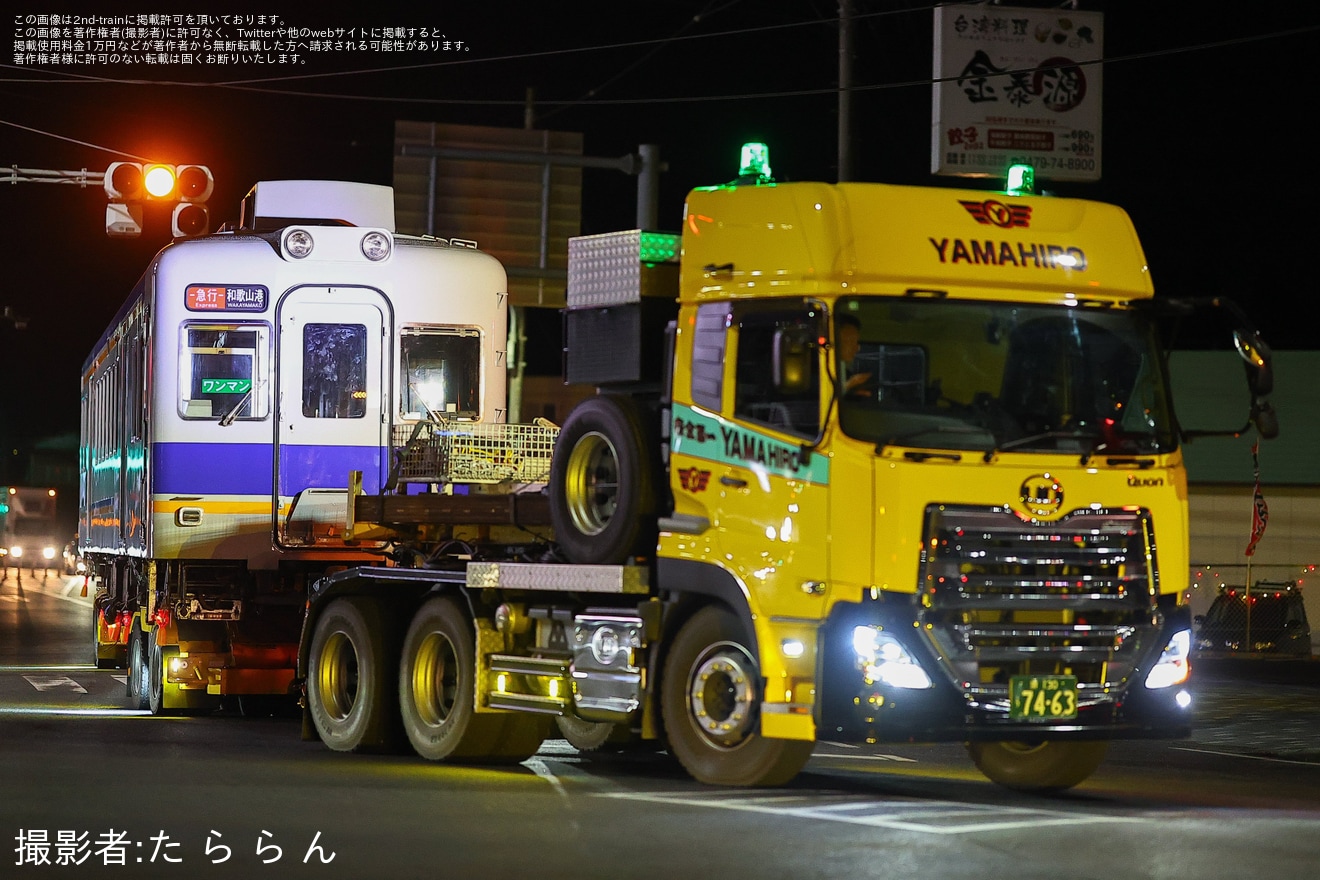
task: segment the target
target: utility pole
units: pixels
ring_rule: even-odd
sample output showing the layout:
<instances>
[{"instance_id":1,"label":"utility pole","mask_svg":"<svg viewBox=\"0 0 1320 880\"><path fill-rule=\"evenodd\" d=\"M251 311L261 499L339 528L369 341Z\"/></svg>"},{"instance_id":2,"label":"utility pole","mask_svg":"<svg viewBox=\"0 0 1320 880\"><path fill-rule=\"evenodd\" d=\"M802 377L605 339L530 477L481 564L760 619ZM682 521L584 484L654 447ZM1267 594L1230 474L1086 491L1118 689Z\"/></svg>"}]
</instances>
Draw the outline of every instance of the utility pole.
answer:
<instances>
[{"instance_id":1,"label":"utility pole","mask_svg":"<svg viewBox=\"0 0 1320 880\"><path fill-rule=\"evenodd\" d=\"M853 0L839 0L839 58L838 111L838 168L837 177L838 183L853 180L853 164L851 138L851 103L853 36L852 32Z\"/></svg>"}]
</instances>

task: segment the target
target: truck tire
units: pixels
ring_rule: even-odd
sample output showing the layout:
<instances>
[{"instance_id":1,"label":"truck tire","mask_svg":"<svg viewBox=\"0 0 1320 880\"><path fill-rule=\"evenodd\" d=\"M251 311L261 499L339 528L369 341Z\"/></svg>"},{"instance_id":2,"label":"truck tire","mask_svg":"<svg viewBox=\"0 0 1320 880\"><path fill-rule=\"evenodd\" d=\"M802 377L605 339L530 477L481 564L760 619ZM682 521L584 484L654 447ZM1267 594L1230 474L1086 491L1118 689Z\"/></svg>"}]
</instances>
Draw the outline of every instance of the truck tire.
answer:
<instances>
[{"instance_id":1,"label":"truck tire","mask_svg":"<svg viewBox=\"0 0 1320 880\"><path fill-rule=\"evenodd\" d=\"M1007 742L971 742L967 744L968 751L978 769L993 782L1011 789L1029 792L1048 792L1071 788L1089 777L1101 763L1108 749L1108 741L1046 741L1039 743Z\"/></svg>"},{"instance_id":2,"label":"truck tire","mask_svg":"<svg viewBox=\"0 0 1320 880\"><path fill-rule=\"evenodd\" d=\"M388 652L389 634L384 616L376 603L356 596L332 601L317 620L310 649L307 685L308 707L318 736L330 748L337 751L392 751L396 713Z\"/></svg>"},{"instance_id":3,"label":"truck tire","mask_svg":"<svg viewBox=\"0 0 1320 880\"><path fill-rule=\"evenodd\" d=\"M131 709L143 710L149 708L149 666L148 662L149 656L140 626L135 622L130 635L127 648L127 665L126 690Z\"/></svg>"},{"instance_id":4,"label":"truck tire","mask_svg":"<svg viewBox=\"0 0 1320 880\"><path fill-rule=\"evenodd\" d=\"M656 536L656 469L649 445L643 433L637 405L630 398L608 394L587 399L572 410L561 429L552 454L550 480L550 512L557 542L572 563L619 564L640 553L654 553Z\"/></svg>"},{"instance_id":5,"label":"truck tire","mask_svg":"<svg viewBox=\"0 0 1320 880\"><path fill-rule=\"evenodd\" d=\"M764 738L757 731L760 700L760 673L737 618L723 606L710 605L697 612L682 627L669 649L660 686L662 715L670 750L692 777L706 784L741 786L771 786L786 783L799 772L813 753L813 742Z\"/></svg>"},{"instance_id":6,"label":"truck tire","mask_svg":"<svg viewBox=\"0 0 1320 880\"><path fill-rule=\"evenodd\" d=\"M464 609L451 598L433 598L422 605L415 614L404 639L400 660L398 697L404 731L416 752L425 759L495 763L519 763L536 753L549 731L548 719L512 714L478 714L474 711L475 683L474 679L475 643L472 620Z\"/></svg>"}]
</instances>

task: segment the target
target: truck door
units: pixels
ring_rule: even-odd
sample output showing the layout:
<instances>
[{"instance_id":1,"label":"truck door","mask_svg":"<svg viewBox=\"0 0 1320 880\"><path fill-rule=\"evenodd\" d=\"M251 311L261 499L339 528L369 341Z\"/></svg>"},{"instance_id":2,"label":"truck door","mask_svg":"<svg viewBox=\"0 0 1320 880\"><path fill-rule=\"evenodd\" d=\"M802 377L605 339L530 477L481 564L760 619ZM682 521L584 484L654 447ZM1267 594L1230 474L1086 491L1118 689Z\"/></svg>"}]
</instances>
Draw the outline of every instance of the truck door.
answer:
<instances>
[{"instance_id":1,"label":"truck door","mask_svg":"<svg viewBox=\"0 0 1320 880\"><path fill-rule=\"evenodd\" d=\"M344 527L350 471L362 471L363 491L378 494L387 474L390 430L387 402L389 305L380 292L367 288L306 286L289 291L278 306L275 472L277 517L276 538L282 545L332 544Z\"/></svg>"}]
</instances>

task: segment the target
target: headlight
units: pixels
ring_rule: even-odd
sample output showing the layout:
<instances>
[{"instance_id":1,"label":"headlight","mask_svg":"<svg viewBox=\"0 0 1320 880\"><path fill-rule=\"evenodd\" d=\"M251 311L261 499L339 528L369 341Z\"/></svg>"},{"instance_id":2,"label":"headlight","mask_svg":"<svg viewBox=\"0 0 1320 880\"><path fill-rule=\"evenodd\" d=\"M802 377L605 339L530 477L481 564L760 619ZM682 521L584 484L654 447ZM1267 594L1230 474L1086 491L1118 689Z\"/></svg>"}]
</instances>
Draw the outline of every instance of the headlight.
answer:
<instances>
[{"instance_id":1,"label":"headlight","mask_svg":"<svg viewBox=\"0 0 1320 880\"><path fill-rule=\"evenodd\" d=\"M868 684L878 682L893 687L911 689L927 689L934 686L929 676L911 656L897 639L875 626L856 626L853 632L853 645L858 667L863 673Z\"/></svg>"},{"instance_id":2,"label":"headlight","mask_svg":"<svg viewBox=\"0 0 1320 880\"><path fill-rule=\"evenodd\" d=\"M23 554L23 548L20 546L12 546L9 551L9 555L15 558L21 558Z\"/></svg>"},{"instance_id":3,"label":"headlight","mask_svg":"<svg viewBox=\"0 0 1320 880\"><path fill-rule=\"evenodd\" d=\"M56 549L53 547L45 547L42 552L43 558L47 560L53 560L56 555Z\"/></svg>"},{"instance_id":4,"label":"headlight","mask_svg":"<svg viewBox=\"0 0 1320 880\"><path fill-rule=\"evenodd\" d=\"M1181 630L1174 634L1164 649L1158 661L1147 676L1145 683L1148 688L1160 689L1183 683L1187 680L1189 673L1189 658L1191 638L1191 630Z\"/></svg>"}]
</instances>

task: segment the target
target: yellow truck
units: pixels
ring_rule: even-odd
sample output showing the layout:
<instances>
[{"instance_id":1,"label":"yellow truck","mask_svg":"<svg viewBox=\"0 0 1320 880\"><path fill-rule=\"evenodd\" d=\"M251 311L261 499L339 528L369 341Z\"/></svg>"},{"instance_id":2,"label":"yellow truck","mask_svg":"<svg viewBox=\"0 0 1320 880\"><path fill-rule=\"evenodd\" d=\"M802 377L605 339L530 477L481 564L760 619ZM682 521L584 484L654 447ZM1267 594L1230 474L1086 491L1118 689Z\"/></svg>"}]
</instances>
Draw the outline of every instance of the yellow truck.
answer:
<instances>
[{"instance_id":1,"label":"yellow truck","mask_svg":"<svg viewBox=\"0 0 1320 880\"><path fill-rule=\"evenodd\" d=\"M1167 311L1222 310L1233 320L1251 399L1246 429L1275 434L1268 349L1229 301L1157 302L1141 245L1125 212L1107 204L1026 194L858 183L776 183L750 163L734 183L691 191L679 236L632 231L573 240L564 324L566 380L598 387L559 427L544 481L472 484L445 468L489 439L475 424L417 425L397 451L396 475L425 460L420 474L350 503L350 533L398 541L395 566L341 570L312 586L299 657L307 733L342 751L409 745L428 760L522 761L555 729L579 748L666 747L696 780L721 785L781 785L803 768L817 742L964 742L977 767L994 782L1025 790L1065 789L1088 778L1114 739L1183 737L1190 733L1187 480L1157 320ZM486 461L516 461L517 443L492 443Z\"/></svg>"}]
</instances>

